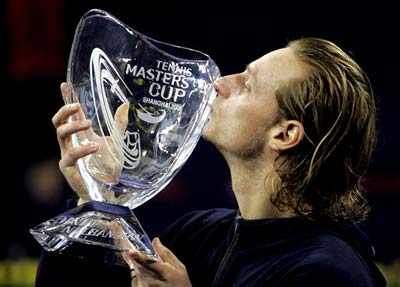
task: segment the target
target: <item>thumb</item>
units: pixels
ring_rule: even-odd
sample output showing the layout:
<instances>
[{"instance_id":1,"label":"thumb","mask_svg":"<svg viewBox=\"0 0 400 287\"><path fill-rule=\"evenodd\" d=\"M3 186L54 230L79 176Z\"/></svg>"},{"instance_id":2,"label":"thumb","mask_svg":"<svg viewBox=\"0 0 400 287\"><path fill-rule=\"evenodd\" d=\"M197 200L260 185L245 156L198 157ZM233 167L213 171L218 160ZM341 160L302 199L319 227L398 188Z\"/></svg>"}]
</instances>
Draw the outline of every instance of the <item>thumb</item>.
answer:
<instances>
[{"instance_id":1,"label":"thumb","mask_svg":"<svg viewBox=\"0 0 400 287\"><path fill-rule=\"evenodd\" d=\"M175 255L172 251L163 245L158 237L157 237L153 239L153 246L158 254L164 262L170 263L172 265L176 267L180 267L183 265L182 263Z\"/></svg>"},{"instance_id":2,"label":"thumb","mask_svg":"<svg viewBox=\"0 0 400 287\"><path fill-rule=\"evenodd\" d=\"M120 132L122 135L124 134L128 124L129 107L129 103L124 103L118 107L115 113L114 118L115 123L116 127Z\"/></svg>"}]
</instances>

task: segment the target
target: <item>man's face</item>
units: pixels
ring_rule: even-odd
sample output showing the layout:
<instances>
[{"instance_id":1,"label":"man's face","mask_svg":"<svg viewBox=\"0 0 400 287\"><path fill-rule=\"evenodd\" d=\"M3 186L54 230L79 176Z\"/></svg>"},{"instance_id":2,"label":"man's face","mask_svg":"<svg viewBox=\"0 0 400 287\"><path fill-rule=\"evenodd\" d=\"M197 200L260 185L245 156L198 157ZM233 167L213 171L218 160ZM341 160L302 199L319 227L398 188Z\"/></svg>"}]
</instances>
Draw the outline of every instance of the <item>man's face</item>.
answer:
<instances>
[{"instance_id":1,"label":"man's face","mask_svg":"<svg viewBox=\"0 0 400 287\"><path fill-rule=\"evenodd\" d=\"M253 156L258 154L264 150L269 140L269 135L268 131L279 121L279 114L278 105L275 96L275 92L281 85L287 81L303 77L305 72L302 64L296 57L290 48L283 48L269 53L249 64L244 72L223 77L217 80L215 85L218 95L213 105L210 119L203 131L203 137L213 143L222 151L244 156Z\"/></svg>"}]
</instances>

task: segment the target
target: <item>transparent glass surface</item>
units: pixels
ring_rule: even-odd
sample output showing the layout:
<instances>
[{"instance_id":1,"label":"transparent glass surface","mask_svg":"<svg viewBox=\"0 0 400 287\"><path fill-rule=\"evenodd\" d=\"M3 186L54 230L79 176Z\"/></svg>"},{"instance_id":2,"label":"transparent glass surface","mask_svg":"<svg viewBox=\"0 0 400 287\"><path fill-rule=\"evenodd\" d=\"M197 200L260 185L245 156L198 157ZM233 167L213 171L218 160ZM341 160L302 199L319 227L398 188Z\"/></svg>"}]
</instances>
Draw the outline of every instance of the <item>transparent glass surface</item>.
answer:
<instances>
[{"instance_id":1,"label":"transparent glass surface","mask_svg":"<svg viewBox=\"0 0 400 287\"><path fill-rule=\"evenodd\" d=\"M129 240L138 251L143 252L150 255L154 255L151 246L150 240L142 228L136 217L130 209L125 208L123 217L118 210L113 212L110 208L105 209L100 206L100 208L93 208L90 203L87 204L53 218L39 225L31 231L36 240L48 251L61 251L68 247L71 242L77 242L91 245L100 246L120 251L125 250L121 246L117 246L114 241L116 236L110 228L110 223L114 222L120 225L125 239Z\"/></svg>"},{"instance_id":2,"label":"transparent glass surface","mask_svg":"<svg viewBox=\"0 0 400 287\"><path fill-rule=\"evenodd\" d=\"M66 99L67 103L80 103L84 112L78 117L92 120L93 129L73 135L73 145L78 146L96 142L100 144L99 151L78 161L78 167L91 200L108 204L117 205L132 209L144 203L158 193L169 183L191 154L201 135L202 130L208 119L211 104L216 95L212 84L220 75L218 67L208 55L198 51L161 42L148 37L134 30L106 12L99 10L92 10L85 14L78 25L70 55L67 76L67 81L71 86L73 91L71 99ZM116 220L109 214L103 214L94 210L82 212L71 219L77 222L84 222L79 229L66 233L64 224L58 218L47 221L30 231L46 250L60 250L68 245L68 241L72 240L112 248L113 244L100 238L83 236L85 228L97 228L107 232L104 222ZM149 241L139 234L145 234L138 225L121 220L121 224L131 225L134 229L125 228L129 238L138 238L136 245L140 246L141 242L147 245Z\"/></svg>"}]
</instances>

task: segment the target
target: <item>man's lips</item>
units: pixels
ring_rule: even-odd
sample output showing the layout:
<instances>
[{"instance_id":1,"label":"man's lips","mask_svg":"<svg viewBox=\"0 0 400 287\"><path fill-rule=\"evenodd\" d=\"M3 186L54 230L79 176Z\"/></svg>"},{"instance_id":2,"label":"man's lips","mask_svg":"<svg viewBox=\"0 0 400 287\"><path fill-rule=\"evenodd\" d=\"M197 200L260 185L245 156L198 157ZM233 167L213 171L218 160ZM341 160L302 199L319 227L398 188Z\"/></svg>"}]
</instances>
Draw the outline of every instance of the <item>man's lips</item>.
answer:
<instances>
[{"instance_id":1,"label":"man's lips","mask_svg":"<svg viewBox=\"0 0 400 287\"><path fill-rule=\"evenodd\" d=\"M214 106L213 108L214 103L212 104L208 104L207 107L209 108L209 112L207 118L207 122L210 121L211 118L214 110Z\"/></svg>"}]
</instances>

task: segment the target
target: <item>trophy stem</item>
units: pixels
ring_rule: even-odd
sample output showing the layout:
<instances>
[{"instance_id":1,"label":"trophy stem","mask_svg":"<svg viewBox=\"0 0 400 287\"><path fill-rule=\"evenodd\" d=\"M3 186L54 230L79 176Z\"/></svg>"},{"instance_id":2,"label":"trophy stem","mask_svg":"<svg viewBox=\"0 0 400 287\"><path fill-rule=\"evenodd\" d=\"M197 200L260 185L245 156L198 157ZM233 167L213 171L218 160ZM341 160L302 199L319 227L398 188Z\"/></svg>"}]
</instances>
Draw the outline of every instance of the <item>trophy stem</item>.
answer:
<instances>
[{"instance_id":1,"label":"trophy stem","mask_svg":"<svg viewBox=\"0 0 400 287\"><path fill-rule=\"evenodd\" d=\"M129 208L102 202L91 201L86 203L40 224L29 231L33 236L46 251L53 252L59 252L63 251L75 243L103 247L110 250L117 251L123 251L132 248L158 259L159 258L152 246L151 241L137 219L133 212ZM116 235L111 225L116 223L121 227L117 229L123 233ZM117 242L122 238L128 245L122 245Z\"/></svg>"}]
</instances>

